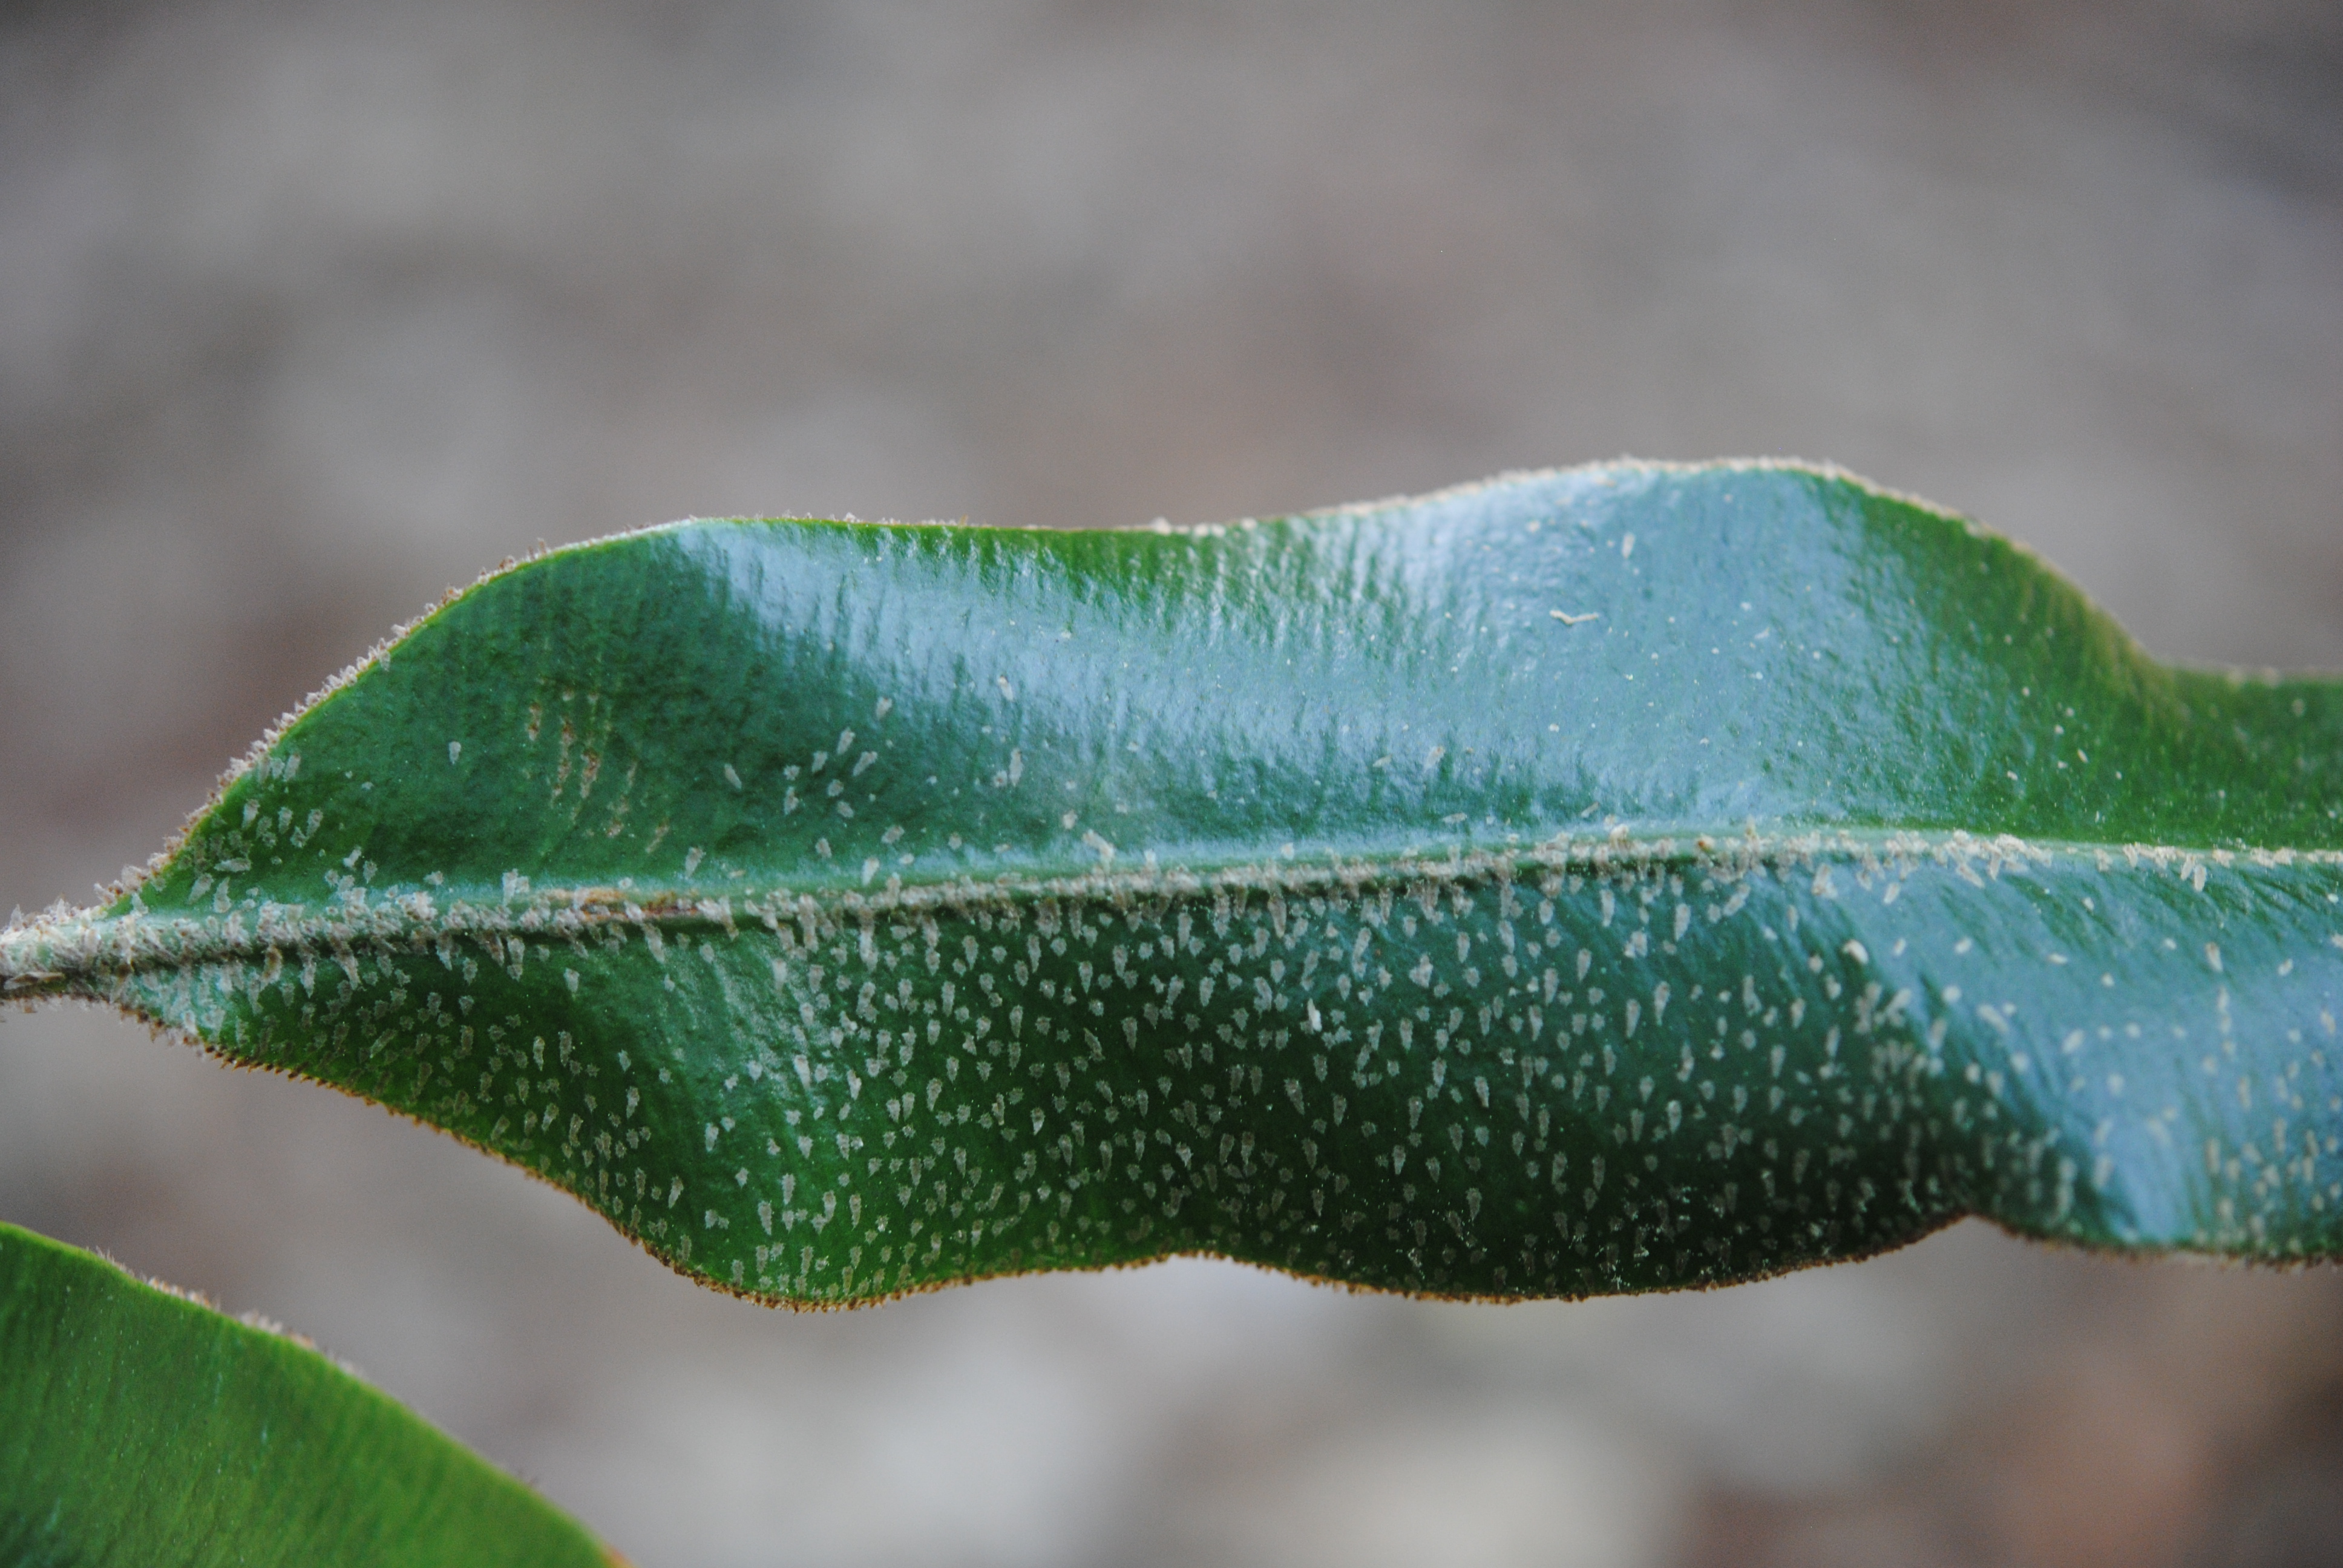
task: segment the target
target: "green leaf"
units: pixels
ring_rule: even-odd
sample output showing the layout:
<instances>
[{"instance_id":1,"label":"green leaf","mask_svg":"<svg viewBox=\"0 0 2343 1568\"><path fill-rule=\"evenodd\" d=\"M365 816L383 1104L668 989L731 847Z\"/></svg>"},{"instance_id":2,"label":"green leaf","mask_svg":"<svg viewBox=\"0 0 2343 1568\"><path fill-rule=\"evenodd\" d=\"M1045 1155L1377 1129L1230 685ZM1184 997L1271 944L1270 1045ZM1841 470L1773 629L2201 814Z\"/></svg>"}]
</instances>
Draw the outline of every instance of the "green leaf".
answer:
<instances>
[{"instance_id":1,"label":"green leaf","mask_svg":"<svg viewBox=\"0 0 2343 1568\"><path fill-rule=\"evenodd\" d=\"M103 998L243 1062L325 1080L445 1128L571 1191L663 1258L722 1287L794 1302L849 1302L987 1274L1205 1251L1382 1288L1471 1295L1562 1295L1715 1283L1896 1246L1965 1214L2102 1248L2332 1257L2342 1215L2343 684L2167 669L2036 558L1956 518L1828 470L1622 465L1513 477L1423 498L1192 532L1050 532L805 521L694 522L558 552L493 577L424 619L266 742L142 883L101 912L54 916L0 942L15 990Z\"/></svg>"},{"instance_id":2,"label":"green leaf","mask_svg":"<svg viewBox=\"0 0 2343 1568\"><path fill-rule=\"evenodd\" d=\"M237 1568L484 1564L605 1565L612 1561L573 1520L300 1341L232 1319L175 1292L138 1281L107 1261L8 1224L0 1224L0 1562L42 1568L235 1564Z\"/></svg>"}]
</instances>

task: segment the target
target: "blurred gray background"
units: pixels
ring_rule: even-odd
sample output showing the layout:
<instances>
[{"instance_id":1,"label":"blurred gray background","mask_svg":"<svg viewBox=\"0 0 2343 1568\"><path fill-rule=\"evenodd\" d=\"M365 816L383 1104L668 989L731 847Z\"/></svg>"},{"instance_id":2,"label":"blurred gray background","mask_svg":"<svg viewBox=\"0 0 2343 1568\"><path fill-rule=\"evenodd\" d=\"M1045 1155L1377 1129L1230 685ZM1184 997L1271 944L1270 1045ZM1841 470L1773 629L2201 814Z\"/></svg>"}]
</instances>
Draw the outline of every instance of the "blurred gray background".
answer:
<instances>
[{"instance_id":1,"label":"blurred gray background","mask_svg":"<svg viewBox=\"0 0 2343 1568\"><path fill-rule=\"evenodd\" d=\"M1089 527L1265 514L1594 457L1790 454L1834 459L2028 539L2170 658L2343 667L2343 9L2329 0L1956 0L1942 5L890 3L75 3L0 11L0 904L75 897L155 849L260 729L397 622L513 551L691 514L798 511ZM444 1139L319 1089L226 1070L95 1011L0 1012L0 1214L293 1324L581 1515L640 1564L2301 1564L2343 1561L2343 1278L2093 1261L1964 1226L1885 1261L1703 1296L1493 1310L1353 1296L1217 1262L1001 1283L834 1317L779 1314L692 1289L564 1199Z\"/></svg>"}]
</instances>

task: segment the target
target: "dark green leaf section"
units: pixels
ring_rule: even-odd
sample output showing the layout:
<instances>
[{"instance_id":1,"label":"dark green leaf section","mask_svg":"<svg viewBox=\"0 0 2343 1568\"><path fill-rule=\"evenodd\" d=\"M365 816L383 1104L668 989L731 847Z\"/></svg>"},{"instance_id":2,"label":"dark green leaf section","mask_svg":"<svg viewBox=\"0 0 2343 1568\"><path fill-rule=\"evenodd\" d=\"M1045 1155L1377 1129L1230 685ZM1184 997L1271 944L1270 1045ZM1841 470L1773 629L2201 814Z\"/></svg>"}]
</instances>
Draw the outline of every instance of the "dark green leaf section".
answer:
<instances>
[{"instance_id":1,"label":"dark green leaf section","mask_svg":"<svg viewBox=\"0 0 2343 1568\"><path fill-rule=\"evenodd\" d=\"M558 553L493 578L429 618L267 743L144 884L112 908L0 938L11 988L101 996L250 1062L327 1080L442 1126L569 1188L668 1260L727 1287L803 1302L850 1302L988 1273L1206 1251L1385 1288L1466 1294L1572 1294L1722 1282L1895 1245L1966 1213L2093 1245L2296 1258L2338 1251L2343 1150L2343 684L2169 670L2034 558L1959 519L1825 470L1617 466L1515 477L1426 498L1190 533L1061 533L793 521L692 523Z\"/></svg>"},{"instance_id":2,"label":"dark green leaf section","mask_svg":"<svg viewBox=\"0 0 2343 1568\"><path fill-rule=\"evenodd\" d=\"M0 1562L58 1568L149 1568L155 1564L299 1565L602 1565L610 1561L578 1525L416 1416L304 1345L132 1278L110 1263L13 1226L0 1224Z\"/></svg>"}]
</instances>

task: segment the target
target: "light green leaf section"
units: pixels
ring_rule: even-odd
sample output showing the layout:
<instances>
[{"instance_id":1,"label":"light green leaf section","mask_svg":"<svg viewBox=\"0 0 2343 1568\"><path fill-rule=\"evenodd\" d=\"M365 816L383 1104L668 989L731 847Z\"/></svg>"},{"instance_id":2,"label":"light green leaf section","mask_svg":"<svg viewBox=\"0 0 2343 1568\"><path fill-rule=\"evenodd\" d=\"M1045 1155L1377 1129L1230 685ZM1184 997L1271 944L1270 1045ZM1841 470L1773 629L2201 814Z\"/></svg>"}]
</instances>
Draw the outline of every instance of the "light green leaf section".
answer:
<instances>
[{"instance_id":1,"label":"light green leaf section","mask_svg":"<svg viewBox=\"0 0 2343 1568\"><path fill-rule=\"evenodd\" d=\"M500 1568L606 1568L612 1561L578 1525L405 1409L304 1344L135 1279L106 1261L10 1225L0 1224L0 1562L26 1568L222 1568L497 1565Z\"/></svg>"},{"instance_id":2,"label":"light green leaf section","mask_svg":"<svg viewBox=\"0 0 2343 1568\"><path fill-rule=\"evenodd\" d=\"M1383 1288L1461 1295L1567 1295L1721 1282L1896 1245L1963 1215L2103 1248L2328 1258L2342 1241L2343 685L2167 668L2036 558L1963 520L1837 473L1788 465L1613 466L1510 477L1428 498L1191 532L1072 533L787 520L689 523L555 553L491 578L425 619L265 744L138 889L0 938L0 975L17 994L100 997L245 1062L322 1079L431 1121L568 1188L669 1261L722 1287L797 1303L850 1302L991 1273L1207 1251Z\"/></svg>"}]
</instances>

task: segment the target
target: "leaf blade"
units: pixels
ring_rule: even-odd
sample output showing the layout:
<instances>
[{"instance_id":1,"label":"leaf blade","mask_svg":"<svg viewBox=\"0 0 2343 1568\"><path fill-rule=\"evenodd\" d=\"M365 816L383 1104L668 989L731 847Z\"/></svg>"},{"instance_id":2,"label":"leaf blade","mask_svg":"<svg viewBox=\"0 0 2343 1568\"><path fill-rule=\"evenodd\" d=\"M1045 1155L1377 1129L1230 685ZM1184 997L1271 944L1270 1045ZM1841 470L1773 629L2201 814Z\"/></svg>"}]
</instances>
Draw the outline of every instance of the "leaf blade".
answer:
<instances>
[{"instance_id":1,"label":"leaf blade","mask_svg":"<svg viewBox=\"0 0 2343 1568\"><path fill-rule=\"evenodd\" d=\"M11 1225L0 1224L0 1404L10 1430L0 1444L0 1553L6 1560L92 1567L113 1563L605 1564L611 1561L575 1522L310 1348L133 1278L104 1261Z\"/></svg>"},{"instance_id":2,"label":"leaf blade","mask_svg":"<svg viewBox=\"0 0 2343 1568\"><path fill-rule=\"evenodd\" d=\"M2329 681L2239 682L2159 667L2038 561L1967 524L1826 471L1724 465L1534 475L1414 501L1185 535L1041 533L804 523L688 525L556 555L462 596L279 735L134 898L75 930L95 989L244 1059L323 1077L450 1129L575 1191L666 1259L727 1288L799 1302L856 1301L989 1272L1213 1251L1315 1275L1447 1294L1569 1293L1714 1282L1893 1245L1966 1212L2093 1244L2323 1256L2335 1249L2333 1028L2343 689Z\"/></svg>"}]
</instances>

